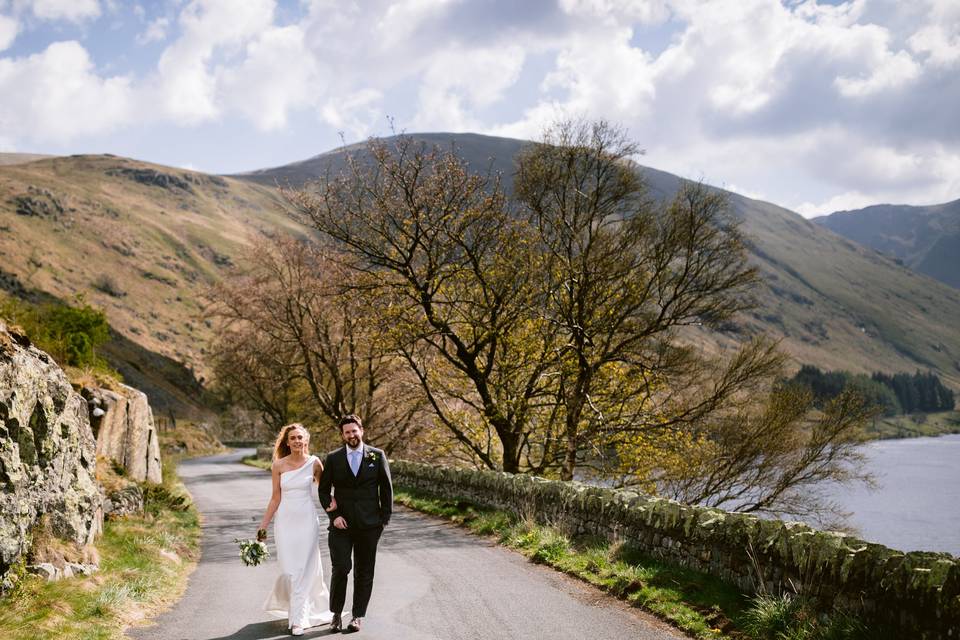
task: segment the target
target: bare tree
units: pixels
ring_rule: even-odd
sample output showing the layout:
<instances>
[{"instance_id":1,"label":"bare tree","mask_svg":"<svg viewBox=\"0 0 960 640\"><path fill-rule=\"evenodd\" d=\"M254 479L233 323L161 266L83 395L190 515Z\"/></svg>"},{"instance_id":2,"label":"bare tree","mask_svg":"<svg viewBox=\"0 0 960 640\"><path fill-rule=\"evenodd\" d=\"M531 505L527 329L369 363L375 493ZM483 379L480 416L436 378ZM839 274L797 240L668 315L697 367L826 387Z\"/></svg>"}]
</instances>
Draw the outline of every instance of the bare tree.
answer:
<instances>
[{"instance_id":1,"label":"bare tree","mask_svg":"<svg viewBox=\"0 0 960 640\"><path fill-rule=\"evenodd\" d=\"M364 416L365 426L389 452L406 441L423 424L422 401L407 388L411 380L402 362L379 342L379 327L371 321L366 297L355 295L349 284L353 274L316 243L291 237L278 236L256 239L233 276L212 288L210 314L224 321L223 332L217 358L230 366L221 382L234 385L257 408L271 417L289 416L295 411L300 419L335 425L341 416L354 412ZM250 362L251 375L245 378L238 368Z\"/></svg>"},{"instance_id":2,"label":"bare tree","mask_svg":"<svg viewBox=\"0 0 960 640\"><path fill-rule=\"evenodd\" d=\"M745 352L731 359L710 389L700 385L698 394L685 393L704 368L702 355L678 341L677 329L685 326L721 322L749 305L748 287L755 282L755 270L749 266L741 234L722 194L697 184L685 184L672 202L664 206L651 199L632 159L640 150L622 131L606 123L562 122L549 129L541 143L528 146L519 159L515 187L516 197L530 217L544 255L542 313L558 329L556 401L565 444L560 477L571 480L579 460L616 435L636 430L669 429L703 419L757 376L767 377L779 358L767 343L753 342L744 346Z\"/></svg>"},{"instance_id":3,"label":"bare tree","mask_svg":"<svg viewBox=\"0 0 960 640\"><path fill-rule=\"evenodd\" d=\"M346 172L325 178L308 189L285 192L304 221L314 226L351 257L350 266L365 276L365 287L388 305L394 346L415 374L436 417L482 465L514 472L521 470L521 460L535 438L535 411L543 386L548 354L528 311L532 295L531 287L538 257L531 249L529 232L521 222L508 215L498 176L471 174L455 153L429 148L401 135L391 147L373 139L363 153L348 158ZM489 429L495 436L477 437Z\"/></svg>"},{"instance_id":4,"label":"bare tree","mask_svg":"<svg viewBox=\"0 0 960 640\"><path fill-rule=\"evenodd\" d=\"M824 493L828 484L855 481L872 482L872 478L861 470L863 457L860 447L865 438L863 426L877 411L854 392L845 392L829 403L822 412L810 412L812 396L808 389L786 384L769 393L765 403L703 421L697 427L700 445L689 450L688 466L696 469L671 470L660 468L654 480L662 493L686 503L720 507L730 510L819 518L832 526L836 523L824 519L844 516Z\"/></svg>"},{"instance_id":5,"label":"bare tree","mask_svg":"<svg viewBox=\"0 0 960 640\"><path fill-rule=\"evenodd\" d=\"M211 349L214 378L225 403L239 406L256 412L267 426L276 431L282 426L293 421L297 408L295 388L302 378L302 373L298 370L296 353L289 349L281 349L279 344L270 340L248 324L235 323L233 327L220 335Z\"/></svg>"}]
</instances>

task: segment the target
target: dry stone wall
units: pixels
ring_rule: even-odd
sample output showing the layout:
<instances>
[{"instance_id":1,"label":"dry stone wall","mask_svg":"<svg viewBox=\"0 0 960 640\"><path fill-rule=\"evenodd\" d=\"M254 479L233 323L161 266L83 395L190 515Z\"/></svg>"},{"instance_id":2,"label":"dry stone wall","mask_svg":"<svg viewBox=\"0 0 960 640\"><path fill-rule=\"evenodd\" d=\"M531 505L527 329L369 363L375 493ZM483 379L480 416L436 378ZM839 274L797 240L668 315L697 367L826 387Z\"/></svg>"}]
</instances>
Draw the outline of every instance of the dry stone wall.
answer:
<instances>
[{"instance_id":1,"label":"dry stone wall","mask_svg":"<svg viewBox=\"0 0 960 640\"><path fill-rule=\"evenodd\" d=\"M90 427L86 401L73 390L64 373L47 354L32 346L26 337L0 323L0 579L28 551L30 530L43 514L48 514L53 534L81 545L89 544L102 528L102 494L95 478L95 441Z\"/></svg>"},{"instance_id":2,"label":"dry stone wall","mask_svg":"<svg viewBox=\"0 0 960 640\"><path fill-rule=\"evenodd\" d=\"M437 467L395 460L391 465L396 484L438 497L468 501L558 527L570 535L590 534L628 542L650 555L717 576L739 587L746 593L781 593L798 589L826 609L835 604L844 606L877 631L899 639L934 640L960 638L960 562L949 554L897 551L843 534L816 530L802 524L762 519L754 516L685 505L632 492L592 487L574 482L552 481L525 475Z\"/></svg>"}]
</instances>

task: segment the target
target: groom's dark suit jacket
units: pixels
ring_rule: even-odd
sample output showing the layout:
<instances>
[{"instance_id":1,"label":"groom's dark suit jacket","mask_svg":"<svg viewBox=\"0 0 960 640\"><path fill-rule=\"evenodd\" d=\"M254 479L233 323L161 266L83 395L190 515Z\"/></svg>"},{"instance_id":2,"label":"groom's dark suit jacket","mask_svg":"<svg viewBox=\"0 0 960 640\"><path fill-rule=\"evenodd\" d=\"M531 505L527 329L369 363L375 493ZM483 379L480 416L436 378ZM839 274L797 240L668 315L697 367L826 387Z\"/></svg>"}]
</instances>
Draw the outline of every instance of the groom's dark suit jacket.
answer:
<instances>
[{"instance_id":1,"label":"groom's dark suit jacket","mask_svg":"<svg viewBox=\"0 0 960 640\"><path fill-rule=\"evenodd\" d=\"M382 450L364 444L360 467L357 476L353 474L348 461L346 446L330 452L326 457L318 488L320 502L326 510L331 504L331 487L336 500L338 509L327 513L332 523L337 516L343 516L350 529L367 529L387 525L391 517L393 496L392 483L388 461Z\"/></svg>"}]
</instances>

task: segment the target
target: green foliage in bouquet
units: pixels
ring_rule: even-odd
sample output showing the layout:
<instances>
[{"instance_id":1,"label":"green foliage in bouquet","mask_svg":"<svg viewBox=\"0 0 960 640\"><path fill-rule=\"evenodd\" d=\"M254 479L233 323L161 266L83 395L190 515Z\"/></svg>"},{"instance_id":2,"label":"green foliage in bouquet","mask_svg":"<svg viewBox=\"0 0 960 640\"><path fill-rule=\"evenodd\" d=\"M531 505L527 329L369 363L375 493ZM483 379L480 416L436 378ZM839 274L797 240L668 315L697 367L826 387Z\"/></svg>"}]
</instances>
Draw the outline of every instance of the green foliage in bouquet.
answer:
<instances>
[{"instance_id":1,"label":"green foliage in bouquet","mask_svg":"<svg viewBox=\"0 0 960 640\"><path fill-rule=\"evenodd\" d=\"M239 556L245 566L256 566L262 563L269 556L269 552L264 542L248 539L243 540L235 538L234 542L238 543L240 548Z\"/></svg>"}]
</instances>

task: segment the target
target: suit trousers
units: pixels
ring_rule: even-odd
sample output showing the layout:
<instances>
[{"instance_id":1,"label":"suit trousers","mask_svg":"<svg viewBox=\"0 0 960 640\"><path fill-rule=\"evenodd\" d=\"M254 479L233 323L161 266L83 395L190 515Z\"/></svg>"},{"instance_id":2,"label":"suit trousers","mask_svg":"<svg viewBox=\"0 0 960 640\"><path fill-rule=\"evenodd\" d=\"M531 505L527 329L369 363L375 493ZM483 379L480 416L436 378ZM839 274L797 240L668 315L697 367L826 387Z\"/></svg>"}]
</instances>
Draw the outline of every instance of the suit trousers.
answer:
<instances>
[{"instance_id":1,"label":"suit trousers","mask_svg":"<svg viewBox=\"0 0 960 640\"><path fill-rule=\"evenodd\" d=\"M356 571L354 577L353 600L351 613L353 617L361 617L365 616L373 585L377 546L384 527L380 526L366 529L340 529L333 527L329 528L328 543L332 567L330 594L330 610L336 614L342 613L345 601L348 576L355 563Z\"/></svg>"}]
</instances>

